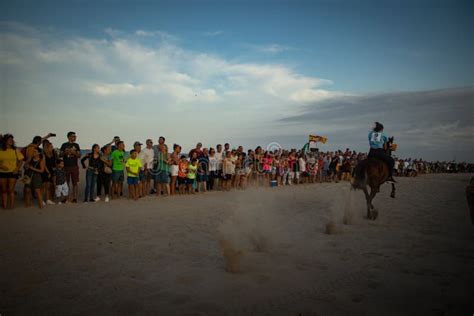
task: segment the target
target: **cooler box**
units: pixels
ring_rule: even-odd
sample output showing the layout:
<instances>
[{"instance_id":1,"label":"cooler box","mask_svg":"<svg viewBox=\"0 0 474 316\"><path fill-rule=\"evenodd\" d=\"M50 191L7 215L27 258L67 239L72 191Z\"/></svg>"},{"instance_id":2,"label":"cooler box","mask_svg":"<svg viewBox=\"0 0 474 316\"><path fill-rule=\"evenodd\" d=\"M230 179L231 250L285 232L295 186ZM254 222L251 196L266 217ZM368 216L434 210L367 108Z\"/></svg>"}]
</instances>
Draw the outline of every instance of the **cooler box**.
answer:
<instances>
[{"instance_id":1,"label":"cooler box","mask_svg":"<svg viewBox=\"0 0 474 316\"><path fill-rule=\"evenodd\" d=\"M271 182L270 180L270 187L277 187L278 184L276 180L272 180Z\"/></svg>"}]
</instances>

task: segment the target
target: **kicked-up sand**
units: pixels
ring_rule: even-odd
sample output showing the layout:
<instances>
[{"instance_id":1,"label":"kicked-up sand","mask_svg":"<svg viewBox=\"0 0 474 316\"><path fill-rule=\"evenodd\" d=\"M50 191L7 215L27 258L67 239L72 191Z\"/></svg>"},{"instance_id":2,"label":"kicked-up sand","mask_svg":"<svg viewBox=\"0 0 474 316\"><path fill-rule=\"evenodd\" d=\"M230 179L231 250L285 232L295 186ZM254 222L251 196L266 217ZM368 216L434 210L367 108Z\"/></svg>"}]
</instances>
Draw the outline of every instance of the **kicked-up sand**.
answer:
<instances>
[{"instance_id":1,"label":"kicked-up sand","mask_svg":"<svg viewBox=\"0 0 474 316\"><path fill-rule=\"evenodd\" d=\"M150 196L136 202L123 199L109 202L49 206L42 210L35 207L14 209L0 211L0 315L7 315L469 315L474 312L474 227L471 223L464 191L472 174L443 174L398 179L396 200L389 198L390 186L385 184L373 202L380 214L376 221L366 221L365 200L361 191L350 191L350 183L304 185L160 198Z\"/></svg>"}]
</instances>

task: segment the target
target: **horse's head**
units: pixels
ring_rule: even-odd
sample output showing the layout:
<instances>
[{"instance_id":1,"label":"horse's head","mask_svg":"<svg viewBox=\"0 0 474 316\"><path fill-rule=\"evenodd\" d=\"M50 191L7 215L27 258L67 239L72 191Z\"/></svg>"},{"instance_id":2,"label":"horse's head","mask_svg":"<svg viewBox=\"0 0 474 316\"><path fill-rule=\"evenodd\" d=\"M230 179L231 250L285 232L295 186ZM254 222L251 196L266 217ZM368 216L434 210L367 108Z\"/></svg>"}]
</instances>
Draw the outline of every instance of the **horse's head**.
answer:
<instances>
[{"instance_id":1,"label":"horse's head","mask_svg":"<svg viewBox=\"0 0 474 316\"><path fill-rule=\"evenodd\" d=\"M387 142L384 147L385 151L388 155L392 155L391 154L393 148L391 147L395 144L393 144L394 139L393 135L392 137L389 137ZM396 148L396 145L395 146Z\"/></svg>"}]
</instances>

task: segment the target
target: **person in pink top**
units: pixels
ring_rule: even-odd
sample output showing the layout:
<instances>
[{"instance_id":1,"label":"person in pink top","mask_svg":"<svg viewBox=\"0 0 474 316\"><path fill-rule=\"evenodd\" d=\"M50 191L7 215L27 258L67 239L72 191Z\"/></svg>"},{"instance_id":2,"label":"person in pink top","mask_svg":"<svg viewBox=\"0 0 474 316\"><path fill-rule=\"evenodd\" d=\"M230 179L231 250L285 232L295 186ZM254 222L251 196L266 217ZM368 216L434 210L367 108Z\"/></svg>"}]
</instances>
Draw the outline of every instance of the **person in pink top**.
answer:
<instances>
[{"instance_id":1,"label":"person in pink top","mask_svg":"<svg viewBox=\"0 0 474 316\"><path fill-rule=\"evenodd\" d=\"M270 177L272 170L273 159L270 153L266 151L262 160L263 169L264 175L264 186L269 186L270 184Z\"/></svg>"}]
</instances>

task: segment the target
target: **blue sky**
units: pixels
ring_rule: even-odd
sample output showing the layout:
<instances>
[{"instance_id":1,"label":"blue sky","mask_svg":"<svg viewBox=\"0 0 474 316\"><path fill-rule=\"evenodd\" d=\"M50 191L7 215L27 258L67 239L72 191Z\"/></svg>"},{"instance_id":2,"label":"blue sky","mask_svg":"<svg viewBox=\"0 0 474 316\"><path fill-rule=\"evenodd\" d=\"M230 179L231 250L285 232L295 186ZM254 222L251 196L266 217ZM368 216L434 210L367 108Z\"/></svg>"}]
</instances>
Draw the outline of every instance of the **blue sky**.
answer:
<instances>
[{"instance_id":1,"label":"blue sky","mask_svg":"<svg viewBox=\"0 0 474 316\"><path fill-rule=\"evenodd\" d=\"M52 128L60 133L75 129L84 148L95 142L103 142L103 136L96 137L91 130L102 126L104 132L121 135L130 143L136 139L155 138L162 134L187 148L200 140L213 144L226 141L252 146L272 141L295 147L303 144L308 133L324 134L339 143L328 144L328 149L347 145L360 150L366 149L366 132L375 120L384 121L389 133L399 136L400 155L423 156L430 159L465 159L473 161L472 124L472 102L474 42L472 38L474 5L469 1L137 1L2 1L0 5L2 71L8 82L2 89L2 124L23 142ZM418 122L427 114L411 108L411 125L391 121L397 100L406 100L405 96L415 92L417 96L433 95L432 91L442 91L443 104L433 103L433 112L455 105L450 121L441 120L442 116L433 115L427 126L443 126L451 128L439 142L428 141L430 133L419 132L415 142L404 139L406 130L419 130ZM322 121L294 120L302 114L315 118L325 107L335 104L359 104L361 97L385 101L354 120L344 115L345 111L333 113L335 121ZM467 95L460 106L459 101L460 87ZM22 120L32 121L36 123L20 128ZM58 123L46 122L52 116L59 118Z\"/></svg>"}]
</instances>

